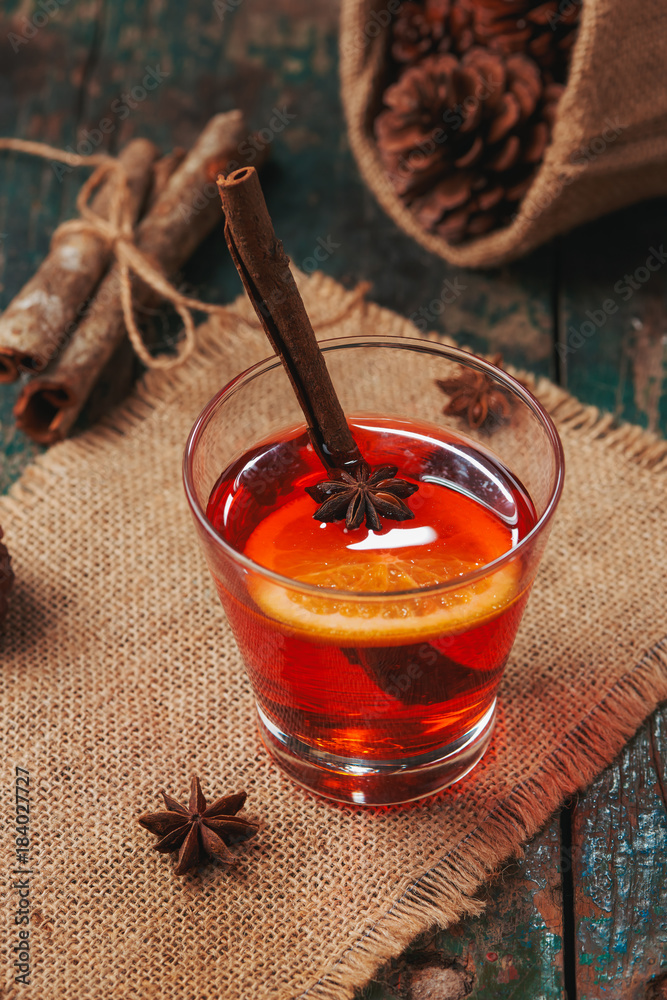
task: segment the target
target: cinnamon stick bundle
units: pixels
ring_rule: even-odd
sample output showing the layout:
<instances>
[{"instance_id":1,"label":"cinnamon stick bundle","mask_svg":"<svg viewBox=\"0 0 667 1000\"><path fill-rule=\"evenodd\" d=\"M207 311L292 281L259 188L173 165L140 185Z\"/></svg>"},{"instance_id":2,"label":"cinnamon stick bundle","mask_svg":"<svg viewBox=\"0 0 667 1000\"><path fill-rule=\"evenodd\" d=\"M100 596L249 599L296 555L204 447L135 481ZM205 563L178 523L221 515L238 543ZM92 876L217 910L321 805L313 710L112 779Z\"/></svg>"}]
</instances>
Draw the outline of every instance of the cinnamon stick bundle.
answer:
<instances>
[{"instance_id":1,"label":"cinnamon stick bundle","mask_svg":"<svg viewBox=\"0 0 667 1000\"><path fill-rule=\"evenodd\" d=\"M240 111L232 111L215 117L209 122L196 144L170 178L166 186L135 231L135 244L168 279L176 274L198 245L221 219L215 179L238 154L238 146L250 134ZM120 267L116 264L101 283L89 309L63 353L51 367L27 383L20 394L14 410L17 426L38 442L48 444L66 437L77 419L101 372L125 336L125 328L121 299ZM155 301L154 293L138 277L133 282L133 301L137 306L148 305Z\"/></svg>"},{"instance_id":2,"label":"cinnamon stick bundle","mask_svg":"<svg viewBox=\"0 0 667 1000\"><path fill-rule=\"evenodd\" d=\"M169 153L164 155L154 164L153 171L153 181L145 207L146 214L151 210L166 187L171 177L180 166L186 155L186 150L182 148L178 147Z\"/></svg>"},{"instance_id":3,"label":"cinnamon stick bundle","mask_svg":"<svg viewBox=\"0 0 667 1000\"><path fill-rule=\"evenodd\" d=\"M52 238L50 251L35 274L10 303L0 318L0 382L11 382L18 378L22 370L41 372L65 346L75 327L82 306L94 292L110 262L111 250L108 240L92 229L60 234L58 228ZM130 141L119 157L127 172L128 202L135 220L139 215L152 181L153 166L159 154L157 147L145 138ZM92 200L91 208L104 219L108 220L114 180L110 175Z\"/></svg>"}]
</instances>

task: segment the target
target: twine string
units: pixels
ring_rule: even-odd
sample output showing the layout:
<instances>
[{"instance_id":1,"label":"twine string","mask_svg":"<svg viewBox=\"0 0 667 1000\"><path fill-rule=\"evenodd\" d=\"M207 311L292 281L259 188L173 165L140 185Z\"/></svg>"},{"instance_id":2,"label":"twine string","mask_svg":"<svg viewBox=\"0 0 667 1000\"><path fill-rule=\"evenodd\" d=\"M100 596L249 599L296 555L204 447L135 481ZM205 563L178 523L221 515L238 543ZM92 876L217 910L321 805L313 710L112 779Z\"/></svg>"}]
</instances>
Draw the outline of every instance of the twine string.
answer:
<instances>
[{"instance_id":1,"label":"twine string","mask_svg":"<svg viewBox=\"0 0 667 1000\"><path fill-rule=\"evenodd\" d=\"M120 298L125 326L134 350L146 367L156 369L171 369L183 363L192 353L196 345L196 332L192 311L196 310L211 315L230 315L230 310L226 307L204 302L181 293L175 288L136 245L134 240L132 211L126 169L121 161L105 154L81 155L61 150L48 144L9 138L0 138L0 148L21 152L43 159L52 159L76 167L97 167L77 194L76 207L80 217L62 223L53 234L52 245L73 234L93 234L103 239L117 262L120 287ZM138 277L157 294L169 302L182 319L185 335L180 341L175 356L152 356L147 349L135 320L132 296L132 273ZM107 220L92 209L90 203L91 197L105 181L111 185Z\"/></svg>"},{"instance_id":2,"label":"twine string","mask_svg":"<svg viewBox=\"0 0 667 1000\"><path fill-rule=\"evenodd\" d=\"M77 194L76 207L80 217L60 224L53 234L52 245L72 234L93 234L103 239L117 262L120 287L120 298L125 326L133 349L147 368L167 370L181 365L194 351L196 344L196 330L192 312L197 311L210 315L242 318L230 307L207 303L179 292L136 245L135 240L127 172L121 160L106 154L82 155L65 151L49 144L13 138L0 138L0 148L65 163L73 167L96 167ZM175 356L153 356L147 349L135 320L132 296L132 273L138 277L156 293L171 304L182 320L184 333ZM334 325L354 310L371 286L362 281L339 312L320 321L317 328L324 328ZM89 205L93 195L106 180L111 185L107 220Z\"/></svg>"}]
</instances>

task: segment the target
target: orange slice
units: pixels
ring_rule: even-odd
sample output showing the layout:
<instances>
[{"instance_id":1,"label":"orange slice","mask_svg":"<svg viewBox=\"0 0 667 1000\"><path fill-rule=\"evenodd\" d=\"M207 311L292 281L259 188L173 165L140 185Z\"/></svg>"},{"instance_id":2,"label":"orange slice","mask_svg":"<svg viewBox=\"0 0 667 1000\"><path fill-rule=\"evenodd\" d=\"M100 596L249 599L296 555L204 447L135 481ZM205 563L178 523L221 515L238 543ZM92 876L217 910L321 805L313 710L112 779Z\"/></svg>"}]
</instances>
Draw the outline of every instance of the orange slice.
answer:
<instances>
[{"instance_id":1,"label":"orange slice","mask_svg":"<svg viewBox=\"0 0 667 1000\"><path fill-rule=\"evenodd\" d=\"M313 519L297 521L301 504L289 504L268 516L252 534L244 551L248 557L283 575L316 587L359 593L359 598L300 591L251 573L248 582L251 595L260 609L286 631L314 641L333 641L340 645L389 646L431 638L460 631L487 622L509 607L519 596L521 569L518 559L470 584L432 594L391 597L392 592L413 590L443 583L452 582L476 569L486 561L472 558L467 545L461 549L452 537L450 544L440 542L436 552L432 547L391 550L350 551L340 525L313 526ZM325 543L325 531L331 534L329 544ZM303 508L312 515L312 506Z\"/></svg>"}]
</instances>

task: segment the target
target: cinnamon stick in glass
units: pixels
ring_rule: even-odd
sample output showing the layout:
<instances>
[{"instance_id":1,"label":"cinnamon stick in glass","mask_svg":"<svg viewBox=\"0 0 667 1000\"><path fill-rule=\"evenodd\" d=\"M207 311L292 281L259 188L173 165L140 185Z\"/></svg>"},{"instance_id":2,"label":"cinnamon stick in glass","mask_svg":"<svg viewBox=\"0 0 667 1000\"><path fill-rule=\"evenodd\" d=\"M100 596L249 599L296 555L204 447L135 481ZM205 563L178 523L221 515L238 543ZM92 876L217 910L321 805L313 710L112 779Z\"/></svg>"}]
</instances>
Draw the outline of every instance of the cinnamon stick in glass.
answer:
<instances>
[{"instance_id":1,"label":"cinnamon stick in glass","mask_svg":"<svg viewBox=\"0 0 667 1000\"><path fill-rule=\"evenodd\" d=\"M220 213L215 184L216 175L238 157L238 146L250 134L240 111L232 111L212 118L194 146L171 177L162 193L135 231L135 244L167 278L173 277L219 220ZM79 325L71 341L53 366L27 383L19 397L14 410L17 426L36 441L46 444L65 438L73 426L104 367L126 335L120 296L119 266L115 265L100 285L88 312ZM133 281L133 300L138 307L156 302L154 294L139 278Z\"/></svg>"},{"instance_id":2,"label":"cinnamon stick in glass","mask_svg":"<svg viewBox=\"0 0 667 1000\"><path fill-rule=\"evenodd\" d=\"M302 299L291 272L288 258L280 242L276 237L256 171L253 167L244 167L217 179L225 220L225 235L229 249L244 286L268 338L284 365L305 416L312 444L326 468L353 470L363 459L351 433L330 377Z\"/></svg>"},{"instance_id":3,"label":"cinnamon stick in glass","mask_svg":"<svg viewBox=\"0 0 667 1000\"><path fill-rule=\"evenodd\" d=\"M52 238L50 251L35 274L10 303L0 318L0 382L16 381L22 371L40 372L65 346L84 305L93 293L109 264L111 249L105 237L90 230L60 234L57 229ZM157 147L147 139L137 139L130 142L118 156L127 171L129 205L136 219L139 215L152 181L153 165L159 155ZM114 177L110 175L92 200L91 208L104 219L108 219Z\"/></svg>"}]
</instances>

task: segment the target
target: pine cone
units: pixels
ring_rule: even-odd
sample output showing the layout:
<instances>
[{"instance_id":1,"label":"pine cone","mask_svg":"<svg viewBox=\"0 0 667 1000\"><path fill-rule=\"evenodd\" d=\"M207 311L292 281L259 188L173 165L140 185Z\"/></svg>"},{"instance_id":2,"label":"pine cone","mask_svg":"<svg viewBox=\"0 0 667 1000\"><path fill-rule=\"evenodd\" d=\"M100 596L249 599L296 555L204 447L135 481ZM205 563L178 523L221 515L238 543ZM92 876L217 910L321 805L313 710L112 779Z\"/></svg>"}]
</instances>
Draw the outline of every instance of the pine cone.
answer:
<instances>
[{"instance_id":1,"label":"pine cone","mask_svg":"<svg viewBox=\"0 0 667 1000\"><path fill-rule=\"evenodd\" d=\"M398 64L413 64L427 55L452 50L459 53L466 51L473 43L473 23L472 0L405 0L397 10L392 27L392 55Z\"/></svg>"},{"instance_id":2,"label":"pine cone","mask_svg":"<svg viewBox=\"0 0 667 1000\"><path fill-rule=\"evenodd\" d=\"M473 13L473 31L476 42L507 55L514 52L524 52L532 56L541 67L552 71L554 78L562 82L565 78L571 49L575 39L579 18L581 0L565 3L560 0L541 2L534 0L476 0Z\"/></svg>"},{"instance_id":3,"label":"pine cone","mask_svg":"<svg viewBox=\"0 0 667 1000\"><path fill-rule=\"evenodd\" d=\"M8 595L13 584L14 576L11 567L11 560L7 548L0 541L0 624L6 615L8 603ZM0 539L4 536L0 527Z\"/></svg>"},{"instance_id":4,"label":"pine cone","mask_svg":"<svg viewBox=\"0 0 667 1000\"><path fill-rule=\"evenodd\" d=\"M519 54L505 56L475 46L460 59L451 54L433 55L406 69L384 95L385 108L375 120L375 133L381 157L396 192L413 211L424 227L454 243L486 232L507 222L529 187L549 141L556 106L563 88L555 83L544 86L537 66L529 57Z\"/></svg>"}]
</instances>

